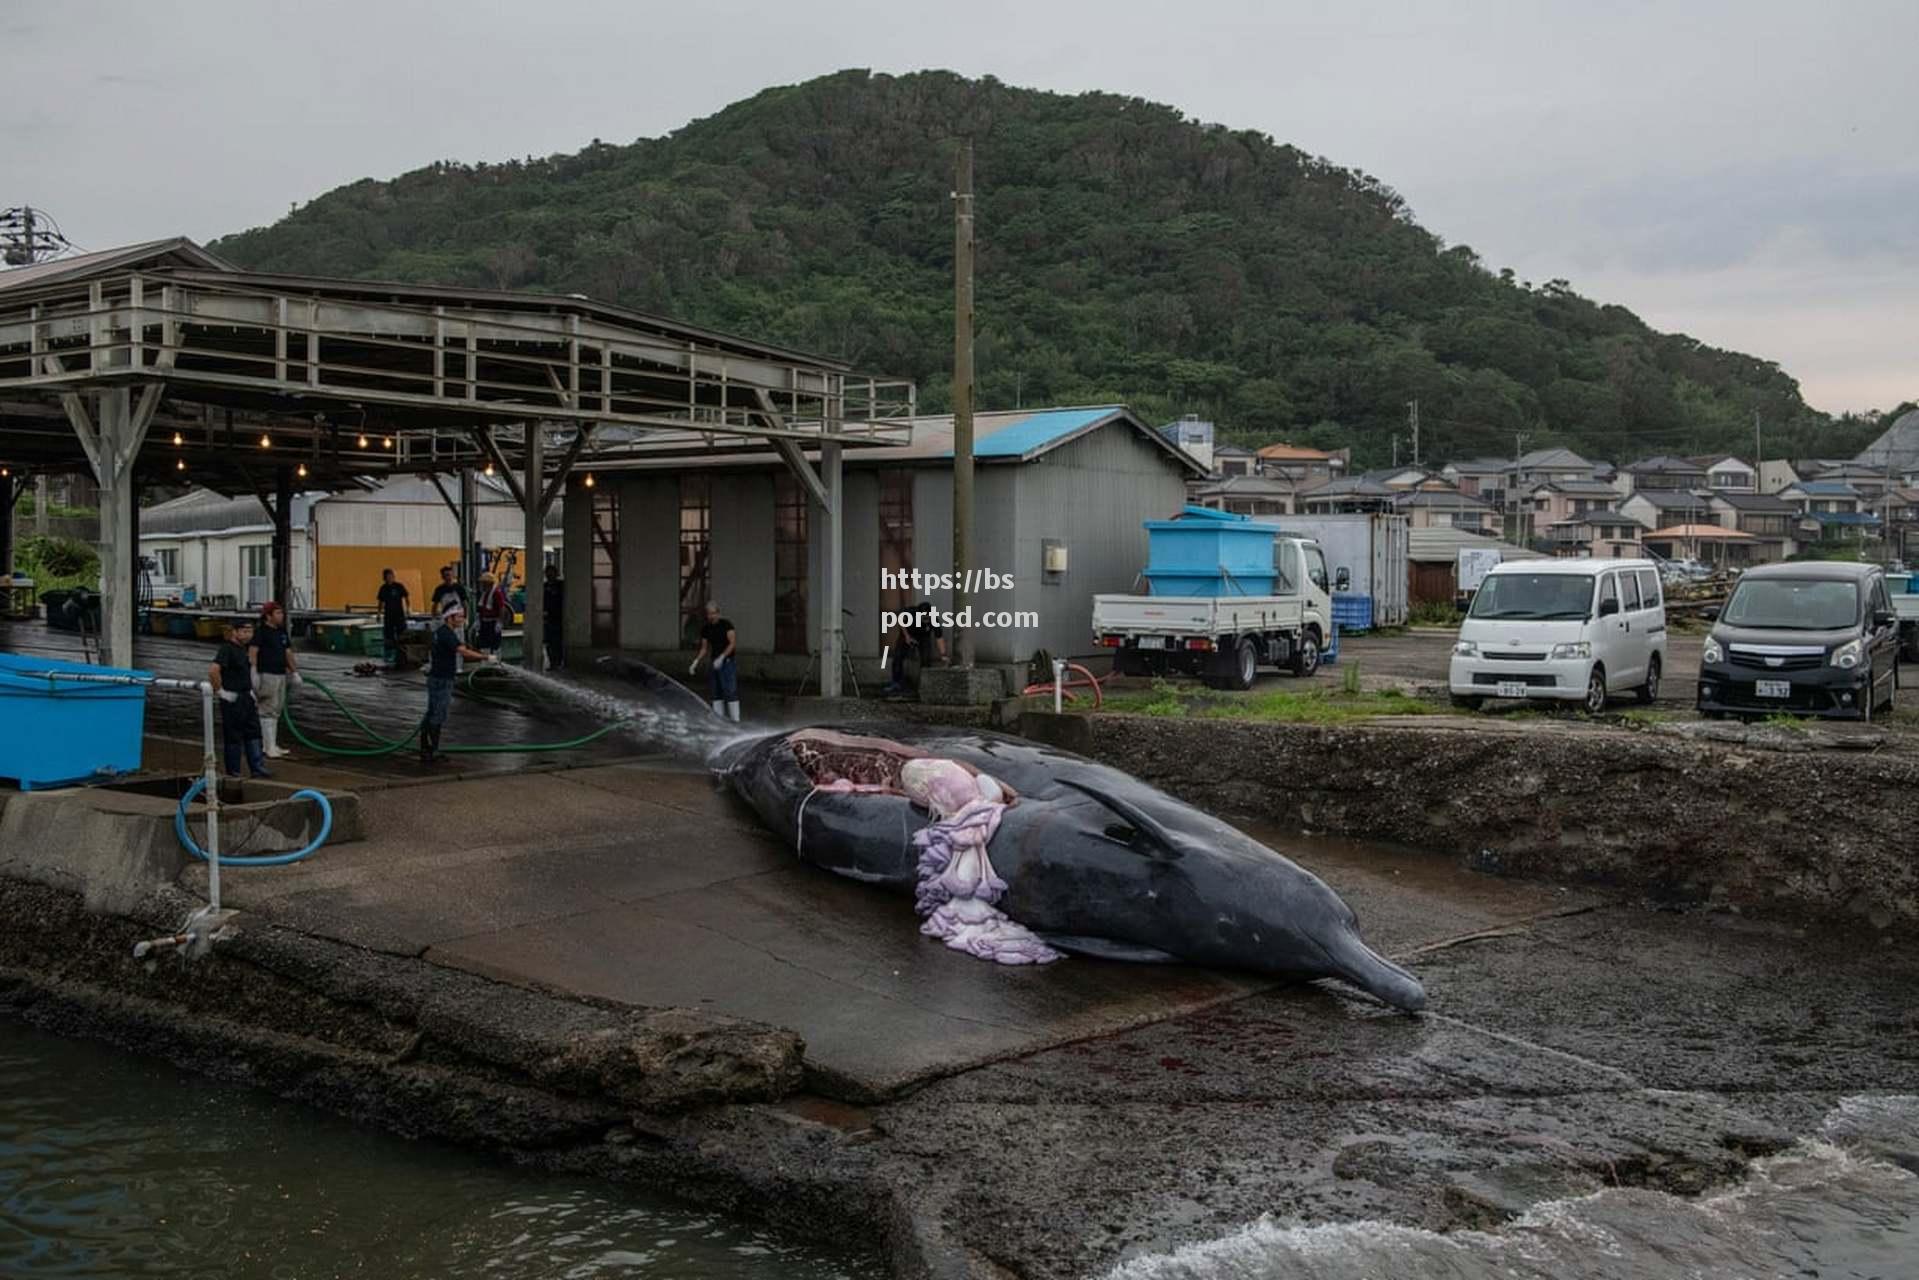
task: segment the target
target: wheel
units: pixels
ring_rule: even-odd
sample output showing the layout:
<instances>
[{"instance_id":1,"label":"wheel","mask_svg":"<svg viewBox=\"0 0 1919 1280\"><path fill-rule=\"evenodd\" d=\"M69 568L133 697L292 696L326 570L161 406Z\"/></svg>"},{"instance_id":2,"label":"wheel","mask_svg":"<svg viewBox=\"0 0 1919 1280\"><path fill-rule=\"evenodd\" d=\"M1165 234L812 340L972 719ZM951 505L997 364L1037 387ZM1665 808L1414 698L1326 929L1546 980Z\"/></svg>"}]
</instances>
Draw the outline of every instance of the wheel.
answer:
<instances>
[{"instance_id":1,"label":"wheel","mask_svg":"<svg viewBox=\"0 0 1919 1280\"><path fill-rule=\"evenodd\" d=\"M1299 640L1292 660L1291 669L1294 676L1302 678L1312 676L1317 671L1320 661L1320 652L1317 637L1311 632L1306 632Z\"/></svg>"},{"instance_id":2,"label":"wheel","mask_svg":"<svg viewBox=\"0 0 1919 1280\"><path fill-rule=\"evenodd\" d=\"M1251 638L1240 638L1232 657L1233 661L1228 678L1227 687L1242 690L1249 689L1253 684L1256 676L1258 660L1257 648Z\"/></svg>"},{"instance_id":3,"label":"wheel","mask_svg":"<svg viewBox=\"0 0 1919 1280\"><path fill-rule=\"evenodd\" d=\"M1635 690L1637 701L1643 704L1651 704L1657 701L1661 672L1660 658L1655 654L1649 657L1645 682Z\"/></svg>"},{"instance_id":4,"label":"wheel","mask_svg":"<svg viewBox=\"0 0 1919 1280\"><path fill-rule=\"evenodd\" d=\"M1479 711L1483 704L1483 698L1469 695L1452 694L1450 697L1451 705L1456 708L1471 711Z\"/></svg>"},{"instance_id":5,"label":"wheel","mask_svg":"<svg viewBox=\"0 0 1919 1280\"><path fill-rule=\"evenodd\" d=\"M1596 715L1603 713L1607 703L1607 694L1604 669L1596 664L1591 671L1585 696L1582 705L1587 714Z\"/></svg>"}]
</instances>

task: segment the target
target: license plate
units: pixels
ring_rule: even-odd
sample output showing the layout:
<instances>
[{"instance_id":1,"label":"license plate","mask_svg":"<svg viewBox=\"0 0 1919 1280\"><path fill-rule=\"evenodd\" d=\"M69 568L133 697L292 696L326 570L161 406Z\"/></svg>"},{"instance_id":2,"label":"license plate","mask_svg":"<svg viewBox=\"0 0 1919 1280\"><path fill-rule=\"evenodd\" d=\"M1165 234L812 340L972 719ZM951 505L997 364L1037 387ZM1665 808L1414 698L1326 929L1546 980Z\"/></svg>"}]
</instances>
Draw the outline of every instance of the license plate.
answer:
<instances>
[{"instance_id":1,"label":"license plate","mask_svg":"<svg viewBox=\"0 0 1919 1280\"><path fill-rule=\"evenodd\" d=\"M1167 647L1167 641L1165 637L1157 636L1138 636L1135 642L1135 646L1140 649L1163 649Z\"/></svg>"},{"instance_id":2,"label":"license plate","mask_svg":"<svg viewBox=\"0 0 1919 1280\"><path fill-rule=\"evenodd\" d=\"M1522 681L1502 681L1497 683L1496 688L1497 696L1504 698L1526 698L1528 691L1528 686Z\"/></svg>"},{"instance_id":3,"label":"license plate","mask_svg":"<svg viewBox=\"0 0 1919 1280\"><path fill-rule=\"evenodd\" d=\"M1791 687L1790 682L1786 681L1766 680L1756 680L1755 685L1755 696L1762 698L1769 698L1786 699L1790 697Z\"/></svg>"}]
</instances>

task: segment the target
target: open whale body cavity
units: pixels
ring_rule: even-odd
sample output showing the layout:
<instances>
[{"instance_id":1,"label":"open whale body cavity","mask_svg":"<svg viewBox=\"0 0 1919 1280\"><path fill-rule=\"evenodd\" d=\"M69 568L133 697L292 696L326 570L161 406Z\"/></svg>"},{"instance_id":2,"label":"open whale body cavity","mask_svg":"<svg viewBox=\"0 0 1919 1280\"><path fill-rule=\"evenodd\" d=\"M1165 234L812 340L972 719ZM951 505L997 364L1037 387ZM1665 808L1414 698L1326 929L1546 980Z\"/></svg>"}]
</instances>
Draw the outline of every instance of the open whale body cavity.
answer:
<instances>
[{"instance_id":1,"label":"open whale body cavity","mask_svg":"<svg viewBox=\"0 0 1919 1280\"><path fill-rule=\"evenodd\" d=\"M996 910L1053 948L1113 959L1185 962L1347 982L1404 1011L1424 1007L1425 990L1413 975L1374 952L1359 938L1354 911L1317 877L1244 833L1121 772L1076 755L1004 735L912 724L812 728L736 738L712 750L708 763L803 860L834 873L910 893L921 891L923 830L952 815L910 793L909 761L950 761L976 777L979 796L993 802L997 822L987 847Z\"/></svg>"}]
</instances>

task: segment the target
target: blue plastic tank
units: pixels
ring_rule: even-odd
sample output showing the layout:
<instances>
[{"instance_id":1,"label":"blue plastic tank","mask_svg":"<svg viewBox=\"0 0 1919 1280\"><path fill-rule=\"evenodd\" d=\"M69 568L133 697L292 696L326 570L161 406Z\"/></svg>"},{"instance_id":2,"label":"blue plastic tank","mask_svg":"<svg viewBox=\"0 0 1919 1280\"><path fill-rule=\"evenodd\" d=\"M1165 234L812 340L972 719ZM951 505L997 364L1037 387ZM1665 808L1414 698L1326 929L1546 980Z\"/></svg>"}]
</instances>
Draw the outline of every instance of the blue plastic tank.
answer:
<instances>
[{"instance_id":1,"label":"blue plastic tank","mask_svg":"<svg viewBox=\"0 0 1919 1280\"><path fill-rule=\"evenodd\" d=\"M1275 537L1280 531L1277 526L1254 521L1250 517L1187 505L1177 519L1144 521L1149 537L1149 558L1144 574L1152 594L1164 596L1262 596L1272 594L1277 576L1273 562Z\"/></svg>"},{"instance_id":2,"label":"blue plastic tank","mask_svg":"<svg viewBox=\"0 0 1919 1280\"><path fill-rule=\"evenodd\" d=\"M0 757L0 778L14 779L23 791L95 781L139 769L147 686L106 684L59 679L61 673L114 674L150 679L150 673L93 666L28 655L0 654Z\"/></svg>"}]
</instances>

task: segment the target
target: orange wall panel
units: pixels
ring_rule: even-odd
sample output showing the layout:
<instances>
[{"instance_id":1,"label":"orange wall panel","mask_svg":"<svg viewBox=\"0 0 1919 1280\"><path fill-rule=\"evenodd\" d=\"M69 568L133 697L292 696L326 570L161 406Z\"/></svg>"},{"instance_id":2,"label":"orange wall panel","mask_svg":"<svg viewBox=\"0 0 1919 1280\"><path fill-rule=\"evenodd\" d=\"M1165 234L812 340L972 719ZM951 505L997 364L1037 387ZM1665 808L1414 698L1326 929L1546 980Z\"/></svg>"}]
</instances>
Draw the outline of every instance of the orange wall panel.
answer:
<instances>
[{"instance_id":1,"label":"orange wall panel","mask_svg":"<svg viewBox=\"0 0 1919 1280\"><path fill-rule=\"evenodd\" d=\"M341 609L350 607L371 610L375 607L384 569L393 568L397 579L408 588L410 611L422 613L428 612L431 590L439 581L439 568L458 559L455 547L415 547L323 545L315 550L315 606L322 609Z\"/></svg>"}]
</instances>

